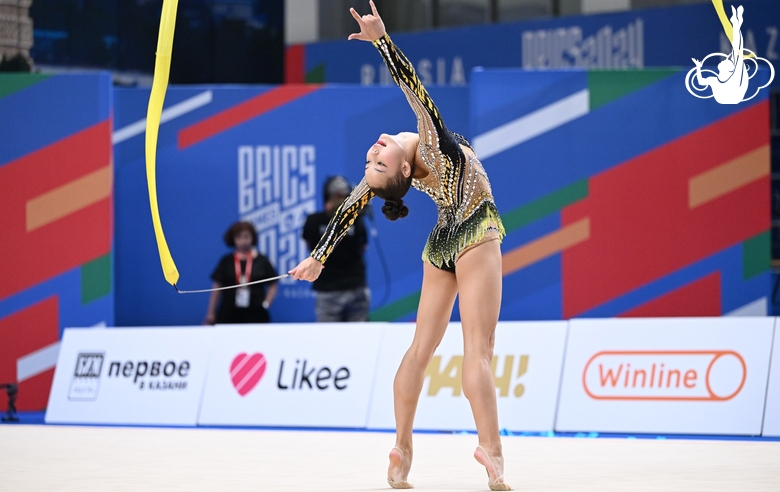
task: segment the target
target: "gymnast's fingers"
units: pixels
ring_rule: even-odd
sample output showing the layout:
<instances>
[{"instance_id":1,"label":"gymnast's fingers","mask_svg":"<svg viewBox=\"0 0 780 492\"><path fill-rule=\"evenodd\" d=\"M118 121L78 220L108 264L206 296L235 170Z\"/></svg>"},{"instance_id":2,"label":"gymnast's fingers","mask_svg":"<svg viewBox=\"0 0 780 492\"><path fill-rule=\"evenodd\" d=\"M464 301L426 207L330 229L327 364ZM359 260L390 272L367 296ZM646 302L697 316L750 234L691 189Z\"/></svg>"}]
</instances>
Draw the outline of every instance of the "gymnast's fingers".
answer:
<instances>
[{"instance_id":1,"label":"gymnast's fingers","mask_svg":"<svg viewBox=\"0 0 780 492\"><path fill-rule=\"evenodd\" d=\"M374 16L379 17L379 15L373 0L370 0L369 2Z\"/></svg>"},{"instance_id":2,"label":"gymnast's fingers","mask_svg":"<svg viewBox=\"0 0 780 492\"><path fill-rule=\"evenodd\" d=\"M359 40L366 40L364 33L365 29L365 25L363 20L360 15L356 12L354 8L350 8L350 12L355 19L358 23L360 27L360 33L354 33L349 35L348 40L358 39Z\"/></svg>"},{"instance_id":3,"label":"gymnast's fingers","mask_svg":"<svg viewBox=\"0 0 780 492\"><path fill-rule=\"evenodd\" d=\"M362 28L363 26L363 21L361 17L356 11L354 8L350 8L350 12L352 15Z\"/></svg>"}]
</instances>

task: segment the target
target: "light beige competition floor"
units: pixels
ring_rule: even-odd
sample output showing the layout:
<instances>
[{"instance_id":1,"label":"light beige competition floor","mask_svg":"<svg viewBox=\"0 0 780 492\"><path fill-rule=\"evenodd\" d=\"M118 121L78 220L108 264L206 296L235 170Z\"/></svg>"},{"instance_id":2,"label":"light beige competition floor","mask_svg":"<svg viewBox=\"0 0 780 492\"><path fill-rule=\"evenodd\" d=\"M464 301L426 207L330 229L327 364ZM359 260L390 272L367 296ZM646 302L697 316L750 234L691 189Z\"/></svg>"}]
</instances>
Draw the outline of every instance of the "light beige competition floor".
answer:
<instances>
[{"instance_id":1,"label":"light beige competition floor","mask_svg":"<svg viewBox=\"0 0 780 492\"><path fill-rule=\"evenodd\" d=\"M391 490L385 483L386 457L395 439L391 433L236 430L33 426L0 425L0 491L96 490L101 491L353 491ZM507 468L506 480L518 490L537 491L771 491L780 491L780 442L598 439L508 437L503 439ZM487 491L485 471L471 457L477 441L475 435L415 434L415 460L410 479L418 490L455 491Z\"/></svg>"}]
</instances>

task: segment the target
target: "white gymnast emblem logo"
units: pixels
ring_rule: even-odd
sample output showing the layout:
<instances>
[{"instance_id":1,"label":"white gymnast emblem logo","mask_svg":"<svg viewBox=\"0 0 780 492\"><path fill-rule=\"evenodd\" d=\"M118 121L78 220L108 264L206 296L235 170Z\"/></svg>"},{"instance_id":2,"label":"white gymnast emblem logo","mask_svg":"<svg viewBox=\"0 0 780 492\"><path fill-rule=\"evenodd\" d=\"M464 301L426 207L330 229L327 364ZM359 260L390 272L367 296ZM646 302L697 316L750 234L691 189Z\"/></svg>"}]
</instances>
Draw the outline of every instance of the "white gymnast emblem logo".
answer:
<instances>
[{"instance_id":1,"label":"white gymnast emblem logo","mask_svg":"<svg viewBox=\"0 0 780 492\"><path fill-rule=\"evenodd\" d=\"M768 60L762 58L743 46L743 40L740 29L743 23L743 16L744 8L740 5L736 11L732 5L732 15L730 20L733 27L732 46L732 54L714 53L709 55L702 60L692 59L696 66L687 73L685 81L687 90L695 97L705 99L713 97L719 104L737 104L751 99L757 95L760 90L768 86L774 78L774 68ZM750 97L745 97L748 90L749 82L758 72L759 61L763 61L769 67L770 73L769 80L763 85L757 88ZM718 65L718 73L708 69L702 69L703 64L711 57L719 57L723 59ZM710 94L704 96L697 93L706 93L708 88L712 89ZM712 75L704 77L702 73Z\"/></svg>"}]
</instances>

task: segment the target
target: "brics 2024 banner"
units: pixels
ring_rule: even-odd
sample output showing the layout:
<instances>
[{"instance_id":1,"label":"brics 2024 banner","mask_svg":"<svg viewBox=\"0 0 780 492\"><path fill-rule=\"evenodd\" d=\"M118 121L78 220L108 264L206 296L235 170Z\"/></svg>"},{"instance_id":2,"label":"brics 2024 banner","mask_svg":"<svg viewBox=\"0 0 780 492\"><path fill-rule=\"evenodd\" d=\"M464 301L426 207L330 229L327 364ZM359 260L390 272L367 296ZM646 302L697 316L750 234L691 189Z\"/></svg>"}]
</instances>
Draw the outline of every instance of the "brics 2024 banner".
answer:
<instances>
[{"instance_id":1,"label":"brics 2024 banner","mask_svg":"<svg viewBox=\"0 0 780 492\"><path fill-rule=\"evenodd\" d=\"M415 66L425 86L463 86L470 82L473 68L505 68L520 67L537 70L562 69L637 69L653 67L688 66L696 53L730 52L730 46L712 3L708 2L669 8L640 9L619 13L568 17L447 29L418 33L390 33ZM291 46L287 50L286 78L288 82L328 82L379 85L392 84L392 78L370 45L340 40ZM730 6L744 5L746 12L746 23L743 30L744 47L776 64L780 59L780 13L775 0L726 1L726 11L730 13ZM780 80L776 79L773 86L780 87Z\"/></svg>"}]
</instances>

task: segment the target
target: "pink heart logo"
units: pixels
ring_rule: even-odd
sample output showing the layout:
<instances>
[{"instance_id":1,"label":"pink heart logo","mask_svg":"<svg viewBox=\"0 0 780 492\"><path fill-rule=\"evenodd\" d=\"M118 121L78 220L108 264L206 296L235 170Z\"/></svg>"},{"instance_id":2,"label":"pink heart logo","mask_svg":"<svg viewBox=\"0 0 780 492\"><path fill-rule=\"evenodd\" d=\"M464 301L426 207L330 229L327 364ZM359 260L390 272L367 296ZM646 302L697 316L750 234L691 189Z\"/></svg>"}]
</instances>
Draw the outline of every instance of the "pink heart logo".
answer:
<instances>
[{"instance_id":1,"label":"pink heart logo","mask_svg":"<svg viewBox=\"0 0 780 492\"><path fill-rule=\"evenodd\" d=\"M241 397L249 393L257 384L261 379L265 372L267 364L265 356L261 353L252 354L251 356L245 353L239 353L233 360L231 364L230 371L231 380L234 387Z\"/></svg>"}]
</instances>

